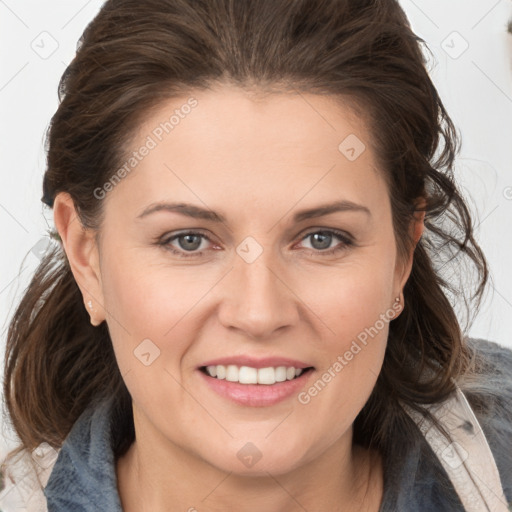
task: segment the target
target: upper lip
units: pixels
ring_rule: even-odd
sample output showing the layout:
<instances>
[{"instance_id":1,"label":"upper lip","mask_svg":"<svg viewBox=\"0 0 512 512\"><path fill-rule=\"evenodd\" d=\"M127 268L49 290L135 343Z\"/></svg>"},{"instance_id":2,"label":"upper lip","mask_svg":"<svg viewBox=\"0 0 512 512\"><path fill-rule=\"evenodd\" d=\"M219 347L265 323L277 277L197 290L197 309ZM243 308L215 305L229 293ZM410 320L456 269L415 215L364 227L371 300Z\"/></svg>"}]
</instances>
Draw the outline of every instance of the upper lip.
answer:
<instances>
[{"instance_id":1,"label":"upper lip","mask_svg":"<svg viewBox=\"0 0 512 512\"><path fill-rule=\"evenodd\" d=\"M221 365L228 366L226 365L246 366L259 369L260 368L285 366L286 367L293 367L297 369L301 368L302 369L311 367L313 366L291 358L281 357L274 357L256 358L246 355L239 355L237 356L230 356L217 358L204 363L200 367L206 366Z\"/></svg>"}]
</instances>

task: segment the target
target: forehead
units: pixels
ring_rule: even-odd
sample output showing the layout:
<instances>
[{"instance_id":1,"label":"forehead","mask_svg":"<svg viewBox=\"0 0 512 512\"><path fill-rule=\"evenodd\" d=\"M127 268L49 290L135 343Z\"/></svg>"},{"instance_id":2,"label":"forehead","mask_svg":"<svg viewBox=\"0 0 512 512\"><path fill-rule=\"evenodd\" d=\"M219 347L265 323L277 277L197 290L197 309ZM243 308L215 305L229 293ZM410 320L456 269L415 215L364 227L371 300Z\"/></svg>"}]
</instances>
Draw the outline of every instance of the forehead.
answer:
<instances>
[{"instance_id":1,"label":"forehead","mask_svg":"<svg viewBox=\"0 0 512 512\"><path fill-rule=\"evenodd\" d=\"M180 142L190 142L191 137L196 138L206 151L213 147L218 154L221 149L236 150L239 155L255 149L269 152L275 149L280 149L287 144L295 144L294 149L300 150L301 145L309 154L314 146L323 151L330 145L336 149L340 138L355 132L362 138L368 139L364 121L340 98L319 94L286 92L266 94L256 91L249 91L231 86L225 86L203 91L192 91L188 94L163 102L146 120L138 132L139 140L149 133L153 133L158 140L172 138ZM195 105L189 109L192 97L195 101Z\"/></svg>"},{"instance_id":2,"label":"forehead","mask_svg":"<svg viewBox=\"0 0 512 512\"><path fill-rule=\"evenodd\" d=\"M278 202L287 204L297 200L312 201L336 198L335 194L351 195L350 199L356 201L375 194L382 194L384 181L376 166L369 133L362 118L340 99L330 96L302 93L282 93L262 94L226 86L210 90L197 91L167 100L154 109L139 127L125 158L125 176L115 188L113 196L131 196L130 204L139 207L146 200L157 200L171 197L184 200L196 199L229 201L234 205L239 197L241 206Z\"/></svg>"}]
</instances>

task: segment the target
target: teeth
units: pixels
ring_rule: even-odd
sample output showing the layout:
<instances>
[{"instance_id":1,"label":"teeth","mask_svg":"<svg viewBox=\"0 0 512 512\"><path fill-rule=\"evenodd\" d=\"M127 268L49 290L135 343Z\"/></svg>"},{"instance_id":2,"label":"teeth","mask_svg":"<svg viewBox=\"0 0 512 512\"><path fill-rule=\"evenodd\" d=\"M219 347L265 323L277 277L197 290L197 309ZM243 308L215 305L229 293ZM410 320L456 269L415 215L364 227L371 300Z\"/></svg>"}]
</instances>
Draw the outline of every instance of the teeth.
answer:
<instances>
[{"instance_id":1,"label":"teeth","mask_svg":"<svg viewBox=\"0 0 512 512\"><path fill-rule=\"evenodd\" d=\"M226 367L220 365L218 366L212 367L215 368L216 370L216 377L220 379L225 379L226 377ZM212 368L211 367L207 367L210 368Z\"/></svg>"},{"instance_id":2,"label":"teeth","mask_svg":"<svg viewBox=\"0 0 512 512\"><path fill-rule=\"evenodd\" d=\"M219 379L224 379L231 382L238 382L244 384L259 384L272 385L276 383L294 379L302 374L303 369L283 366L262 368L258 369L250 367L244 366L239 367L235 365L212 365L206 367L206 371L211 377L215 377Z\"/></svg>"},{"instance_id":3,"label":"teeth","mask_svg":"<svg viewBox=\"0 0 512 512\"><path fill-rule=\"evenodd\" d=\"M235 365L233 372L233 376L234 375L237 381L248 384L258 384L258 370L254 368L244 366L239 368L239 371ZM235 379L232 380L235 381Z\"/></svg>"}]
</instances>

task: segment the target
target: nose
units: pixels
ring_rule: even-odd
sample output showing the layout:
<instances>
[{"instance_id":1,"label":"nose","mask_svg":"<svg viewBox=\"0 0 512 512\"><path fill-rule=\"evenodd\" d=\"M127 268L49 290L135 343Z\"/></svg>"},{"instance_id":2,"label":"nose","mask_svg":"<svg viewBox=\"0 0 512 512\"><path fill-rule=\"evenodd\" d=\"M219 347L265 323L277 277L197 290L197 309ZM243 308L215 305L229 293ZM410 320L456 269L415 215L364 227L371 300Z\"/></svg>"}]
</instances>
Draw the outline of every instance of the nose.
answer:
<instances>
[{"instance_id":1,"label":"nose","mask_svg":"<svg viewBox=\"0 0 512 512\"><path fill-rule=\"evenodd\" d=\"M299 318L298 304L299 300L288 283L283 267L270 259L270 251L265 251L251 264L236 256L234 267L229 275L228 280L225 286L218 314L221 324L228 329L240 331L245 337L253 339L265 339L270 337L278 330L282 330L295 324Z\"/></svg>"}]
</instances>

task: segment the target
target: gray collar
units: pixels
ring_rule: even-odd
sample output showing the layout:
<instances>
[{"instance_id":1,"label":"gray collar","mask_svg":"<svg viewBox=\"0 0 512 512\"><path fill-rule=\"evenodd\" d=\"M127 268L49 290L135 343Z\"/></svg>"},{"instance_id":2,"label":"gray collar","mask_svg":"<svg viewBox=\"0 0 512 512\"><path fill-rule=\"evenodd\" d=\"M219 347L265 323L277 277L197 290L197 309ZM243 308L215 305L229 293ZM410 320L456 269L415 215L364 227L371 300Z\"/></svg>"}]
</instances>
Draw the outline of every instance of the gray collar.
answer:
<instances>
[{"instance_id":1,"label":"gray collar","mask_svg":"<svg viewBox=\"0 0 512 512\"><path fill-rule=\"evenodd\" d=\"M110 409L112 405L112 401L106 401L97 406L87 408L75 423L60 450L44 491L48 505L48 512L85 512L100 510L107 512L122 512L117 486L114 455L112 448L110 431L111 421Z\"/></svg>"}]
</instances>

